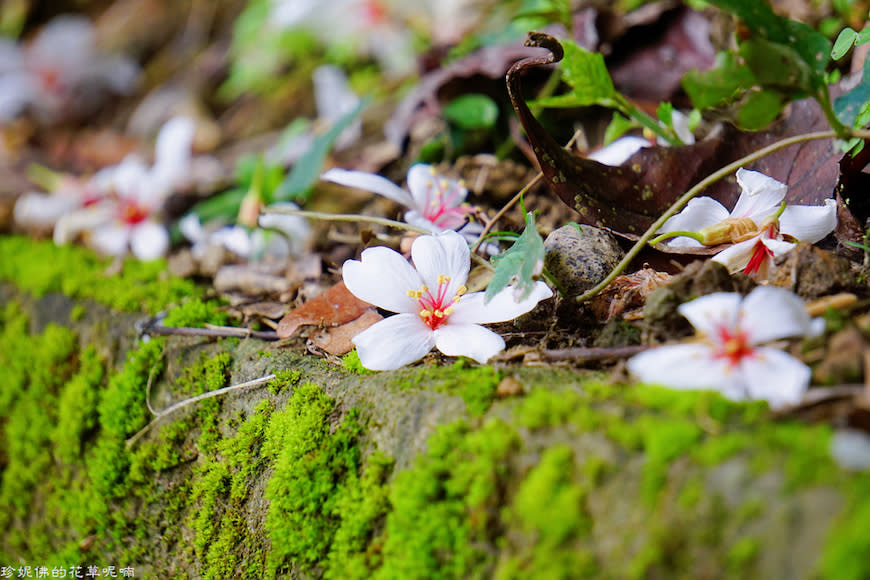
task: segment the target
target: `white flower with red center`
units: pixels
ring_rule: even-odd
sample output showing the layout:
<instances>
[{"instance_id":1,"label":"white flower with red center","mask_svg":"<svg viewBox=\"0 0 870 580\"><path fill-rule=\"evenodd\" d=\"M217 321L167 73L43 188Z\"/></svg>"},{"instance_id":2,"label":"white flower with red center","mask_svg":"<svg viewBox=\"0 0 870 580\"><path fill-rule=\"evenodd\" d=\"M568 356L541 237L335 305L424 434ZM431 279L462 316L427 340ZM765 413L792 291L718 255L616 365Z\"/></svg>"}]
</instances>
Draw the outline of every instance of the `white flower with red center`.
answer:
<instances>
[{"instance_id":1,"label":"white flower with red center","mask_svg":"<svg viewBox=\"0 0 870 580\"><path fill-rule=\"evenodd\" d=\"M130 250L139 260L151 260L165 255L169 245L168 231L160 219L163 203L166 197L164 188L147 166L135 157L129 157L111 170L101 182L101 186L107 189L103 199L94 204L63 216L57 221L54 231L54 242L61 246L83 233L87 243L100 253L113 256L123 256Z\"/></svg>"},{"instance_id":2,"label":"white flower with red center","mask_svg":"<svg viewBox=\"0 0 870 580\"><path fill-rule=\"evenodd\" d=\"M727 266L732 273L739 271L764 277L774 257L782 255L793 249L797 241L816 243L831 233L836 226L836 201L828 198L822 206L782 205L787 191L787 185L760 173L741 169L737 170L737 179L742 191L731 213L717 201L707 197L695 198L677 215L667 220L659 233L686 234L672 238L668 245L687 247L728 243L735 244L716 255L713 259Z\"/></svg>"},{"instance_id":3,"label":"white flower with red center","mask_svg":"<svg viewBox=\"0 0 870 580\"><path fill-rule=\"evenodd\" d=\"M435 233L447 230L459 230L470 241L475 241L483 228L479 223L471 221L474 209L465 202L468 192L463 182L439 176L429 164L415 164L409 170L407 176L407 191L382 176L364 172L332 168L321 176L322 180L377 193L410 209L405 214L405 222Z\"/></svg>"},{"instance_id":4,"label":"white flower with red center","mask_svg":"<svg viewBox=\"0 0 870 580\"><path fill-rule=\"evenodd\" d=\"M773 408L798 403L809 384L811 371L806 365L781 350L759 345L781 338L819 335L825 328L822 319L811 319L801 299L789 291L777 287L759 286L744 298L735 293L714 293L681 305L677 309L695 328L705 342L658 347L644 352L628 360L628 370L642 381L684 390L717 390L731 400L766 400Z\"/></svg>"},{"instance_id":5,"label":"white flower with red center","mask_svg":"<svg viewBox=\"0 0 870 580\"><path fill-rule=\"evenodd\" d=\"M95 30L87 19L74 16L60 16L45 25L31 43L22 47L5 40L0 40L0 121L12 119L29 107L46 120L89 111L105 92L126 94L136 87L139 75L138 66L128 59L100 54L97 47Z\"/></svg>"},{"instance_id":6,"label":"white flower with red center","mask_svg":"<svg viewBox=\"0 0 870 580\"><path fill-rule=\"evenodd\" d=\"M470 253L465 238L454 232L448 231L434 236L424 235L415 239L411 250L414 266L393 250L383 247L375 247L364 250L360 261L349 260L344 263L342 273L347 289L362 300L389 311L398 313L374 325L353 338L362 366L372 370L392 370L411 363L423 357L434 347L449 356L466 356L483 363L505 347L504 340L496 333L479 325L510 320L531 310L538 302L551 296L553 292L542 282L537 282L530 295L519 302L514 299L512 288L507 287L486 303L483 292L467 294L465 285L470 265Z\"/></svg>"}]
</instances>

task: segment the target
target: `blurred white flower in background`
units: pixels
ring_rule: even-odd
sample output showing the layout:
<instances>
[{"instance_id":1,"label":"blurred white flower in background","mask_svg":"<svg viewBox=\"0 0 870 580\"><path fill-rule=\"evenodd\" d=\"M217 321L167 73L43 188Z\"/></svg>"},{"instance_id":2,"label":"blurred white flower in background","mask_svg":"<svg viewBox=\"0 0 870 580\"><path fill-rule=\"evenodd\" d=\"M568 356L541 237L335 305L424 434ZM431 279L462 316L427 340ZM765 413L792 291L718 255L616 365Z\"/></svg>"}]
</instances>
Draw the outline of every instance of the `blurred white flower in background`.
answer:
<instances>
[{"instance_id":1,"label":"blurred white flower in background","mask_svg":"<svg viewBox=\"0 0 870 580\"><path fill-rule=\"evenodd\" d=\"M59 16L44 26L30 43L21 45L6 39L0 39L0 122L8 121L30 109L40 120L51 121L90 112L106 93L127 95L137 86L140 70L133 61L121 56L106 55L99 52L93 27L87 18L75 16Z\"/></svg>"}]
</instances>

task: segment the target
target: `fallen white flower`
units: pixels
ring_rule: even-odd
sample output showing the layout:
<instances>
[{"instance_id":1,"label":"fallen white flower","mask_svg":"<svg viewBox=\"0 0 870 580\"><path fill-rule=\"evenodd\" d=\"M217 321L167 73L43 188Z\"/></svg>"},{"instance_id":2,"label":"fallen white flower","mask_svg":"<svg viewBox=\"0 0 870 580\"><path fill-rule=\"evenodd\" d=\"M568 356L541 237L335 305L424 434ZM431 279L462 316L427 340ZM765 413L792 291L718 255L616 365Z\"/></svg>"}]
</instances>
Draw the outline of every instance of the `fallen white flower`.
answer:
<instances>
[{"instance_id":1,"label":"fallen white flower","mask_svg":"<svg viewBox=\"0 0 870 580\"><path fill-rule=\"evenodd\" d=\"M408 190L403 189L385 177L371 173L333 168L322 174L321 179L342 185L369 191L384 196L410 209L404 216L406 222L434 233L449 230L460 230L464 237L473 243L483 229L479 223L470 221L473 208L465 202L468 192L463 182L439 176L429 164L415 164L409 170L407 176Z\"/></svg>"},{"instance_id":2,"label":"fallen white flower","mask_svg":"<svg viewBox=\"0 0 870 580\"><path fill-rule=\"evenodd\" d=\"M763 278L773 258L791 251L798 240L815 244L833 231L837 222L835 201L828 198L822 206L791 205L781 208L787 189L786 185L761 173L742 169L737 170L737 179L742 191L731 213L716 200L706 197L692 199L680 213L666 221L659 233L695 232L701 241L685 236L679 236L667 241L672 246L693 247L731 243L735 244L717 254L712 260L722 263L733 273L741 270L748 274L759 273Z\"/></svg>"},{"instance_id":3,"label":"fallen white flower","mask_svg":"<svg viewBox=\"0 0 870 580\"><path fill-rule=\"evenodd\" d=\"M413 267L396 251L383 247L364 249L360 261L349 260L344 263L342 273L347 289L361 299L383 309L399 313L376 324L353 338L362 366L372 370L389 370L396 369L420 359L435 347L447 356L466 356L483 363L504 348L505 342L499 335L479 325L509 320L530 311L539 301L551 297L552 291L542 282L537 282L529 297L519 302L515 301L512 287L507 287L486 303L483 292L467 294L465 286L470 264L470 252L465 239L455 232L447 231L434 236L424 235L417 238L412 247Z\"/></svg>"},{"instance_id":4,"label":"fallen white flower","mask_svg":"<svg viewBox=\"0 0 870 580\"><path fill-rule=\"evenodd\" d=\"M801 299L785 289L760 285L744 298L735 293L713 293L683 304L677 309L696 329L706 342L659 347L644 352L628 360L628 370L642 382L655 383L682 390L715 390L732 400L766 400L773 409L799 402L809 383L811 371L806 365L781 350L758 345L780 338L817 335L824 330L824 320L810 318Z\"/></svg>"}]
</instances>

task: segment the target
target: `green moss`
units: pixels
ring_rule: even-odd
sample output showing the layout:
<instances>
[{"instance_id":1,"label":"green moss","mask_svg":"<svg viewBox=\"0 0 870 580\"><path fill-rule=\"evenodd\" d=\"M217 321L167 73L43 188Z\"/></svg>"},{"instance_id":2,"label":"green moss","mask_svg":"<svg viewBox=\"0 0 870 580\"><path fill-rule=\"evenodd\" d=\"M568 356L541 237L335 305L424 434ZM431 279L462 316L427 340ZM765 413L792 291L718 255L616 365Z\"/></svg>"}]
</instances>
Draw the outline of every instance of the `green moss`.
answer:
<instances>
[{"instance_id":1,"label":"green moss","mask_svg":"<svg viewBox=\"0 0 870 580\"><path fill-rule=\"evenodd\" d=\"M36 296L42 296L50 292L60 292L73 298L88 298L122 311L146 311L154 314L172 304L181 302L185 298L201 296L202 292L192 282L168 276L165 260L141 262L131 259L125 260L121 273L116 275L105 273L112 260L98 257L92 251L76 246L56 246L50 241L38 241L25 236L1 236L0 241L0 280L12 282L20 288Z\"/></svg>"},{"instance_id":2,"label":"green moss","mask_svg":"<svg viewBox=\"0 0 870 580\"><path fill-rule=\"evenodd\" d=\"M75 322L82 320L86 316L87 312L86 308L80 304L76 304L70 312L70 321Z\"/></svg>"},{"instance_id":3,"label":"green moss","mask_svg":"<svg viewBox=\"0 0 870 580\"><path fill-rule=\"evenodd\" d=\"M274 395L281 393L284 389L293 387L300 382L302 375L301 371L290 369L276 371L274 374L276 378L268 383L268 390Z\"/></svg>"},{"instance_id":4,"label":"green moss","mask_svg":"<svg viewBox=\"0 0 870 580\"><path fill-rule=\"evenodd\" d=\"M178 306L172 309L162 322L164 326L173 327L199 327L207 323L218 325L223 325L227 324L228 320L226 313L220 310L221 305L217 300L210 300L190 299L184 301Z\"/></svg>"},{"instance_id":5,"label":"green moss","mask_svg":"<svg viewBox=\"0 0 870 580\"><path fill-rule=\"evenodd\" d=\"M360 453L355 443L361 429L355 414L349 414L333 433L329 419L335 403L314 383L301 383L296 388L285 409L276 412L268 429L263 454L273 461L273 474L266 488L266 496L270 503L267 522L272 542L269 564L272 574L287 573L292 562L308 568L324 562L340 521L334 510L346 476L359 470Z\"/></svg>"},{"instance_id":6,"label":"green moss","mask_svg":"<svg viewBox=\"0 0 870 580\"><path fill-rule=\"evenodd\" d=\"M531 576L557 579L564 578L589 577L599 570L593 553L577 545L577 539L591 531L592 521L585 509L586 494L591 486L580 484L573 450L565 445L556 445L544 451L537 466L533 468L523 480L506 515L506 522L527 537L519 543L518 554L512 557L496 571L496 578L527 578Z\"/></svg>"},{"instance_id":7,"label":"green moss","mask_svg":"<svg viewBox=\"0 0 870 580\"><path fill-rule=\"evenodd\" d=\"M246 420L239 425L235 434L216 443L213 453L207 454L194 470L194 479L188 501L191 506L188 524L194 535L193 546L203 578L227 578L245 574L263 577L265 559L257 548L258 543L245 519L244 507L256 478L262 474L266 464L260 453L265 434L274 406L271 401L261 401Z\"/></svg>"},{"instance_id":8,"label":"green moss","mask_svg":"<svg viewBox=\"0 0 870 580\"><path fill-rule=\"evenodd\" d=\"M870 479L863 473L864 477L857 478L847 498L847 502L832 530L826 543L820 564L821 577L829 579L858 580L870 577L870 524Z\"/></svg>"},{"instance_id":9,"label":"green moss","mask_svg":"<svg viewBox=\"0 0 870 580\"><path fill-rule=\"evenodd\" d=\"M360 375L364 375L373 374L373 371L371 371L362 366L357 351L354 349L342 357L342 366L348 371Z\"/></svg>"},{"instance_id":10,"label":"green moss","mask_svg":"<svg viewBox=\"0 0 870 580\"><path fill-rule=\"evenodd\" d=\"M498 528L498 509L502 502L501 485L509 470L508 460L519 444L518 434L502 420L492 419L475 431L462 420L439 427L427 443L428 450L415 461L411 468L396 475L390 493L393 510L387 518L383 550L384 562L376 577L383 578L452 578L481 577L494 563L495 543L491 533Z\"/></svg>"},{"instance_id":11,"label":"green moss","mask_svg":"<svg viewBox=\"0 0 870 580\"><path fill-rule=\"evenodd\" d=\"M760 541L756 538L750 537L743 537L738 540L729 549L726 557L729 574L738 577L745 577L751 566L755 561L761 549Z\"/></svg>"}]
</instances>

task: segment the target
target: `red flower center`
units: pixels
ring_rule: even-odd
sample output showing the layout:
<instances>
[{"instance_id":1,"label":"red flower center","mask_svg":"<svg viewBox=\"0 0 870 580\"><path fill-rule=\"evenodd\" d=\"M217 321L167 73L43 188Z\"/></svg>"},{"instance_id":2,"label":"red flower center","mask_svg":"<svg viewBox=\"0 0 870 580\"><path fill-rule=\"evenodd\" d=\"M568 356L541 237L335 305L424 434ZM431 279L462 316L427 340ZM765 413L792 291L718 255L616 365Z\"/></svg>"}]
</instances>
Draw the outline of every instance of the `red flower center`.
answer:
<instances>
[{"instance_id":1,"label":"red flower center","mask_svg":"<svg viewBox=\"0 0 870 580\"><path fill-rule=\"evenodd\" d=\"M453 310L453 305L457 303L466 291L466 286L460 286L452 297L448 297L449 277L444 275L438 275L438 286L433 294L425 284L420 290L410 290L406 293L417 300L420 306L419 315L423 321L431 330L435 330L445 324Z\"/></svg>"},{"instance_id":2,"label":"red flower center","mask_svg":"<svg viewBox=\"0 0 870 580\"><path fill-rule=\"evenodd\" d=\"M757 273L768 258L773 258L775 253L762 242L764 238L772 239L777 235L778 231L776 223L771 223L753 247L751 256L744 270L744 274L750 274Z\"/></svg>"},{"instance_id":3,"label":"red flower center","mask_svg":"<svg viewBox=\"0 0 870 580\"><path fill-rule=\"evenodd\" d=\"M459 226L465 221L465 217L472 209L466 204L455 205L456 200L461 192L461 185L456 184L451 187L447 180L433 177L432 181L427 182L427 192L425 205L422 209L423 217L432 223L441 227L448 228Z\"/></svg>"},{"instance_id":4,"label":"red flower center","mask_svg":"<svg viewBox=\"0 0 870 580\"><path fill-rule=\"evenodd\" d=\"M733 367L739 364L744 357L749 357L754 356L754 349L747 339L749 338L746 332L739 329L735 329L724 326L720 326L717 330L719 337L720 345L713 353L713 358L724 358L728 360L729 366Z\"/></svg>"},{"instance_id":5,"label":"red flower center","mask_svg":"<svg viewBox=\"0 0 870 580\"><path fill-rule=\"evenodd\" d=\"M147 219L149 215L148 209L138 204L134 201L129 200L125 200L122 204L120 211L120 219L123 223L131 226L139 224Z\"/></svg>"}]
</instances>

